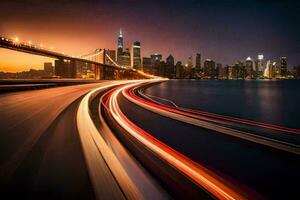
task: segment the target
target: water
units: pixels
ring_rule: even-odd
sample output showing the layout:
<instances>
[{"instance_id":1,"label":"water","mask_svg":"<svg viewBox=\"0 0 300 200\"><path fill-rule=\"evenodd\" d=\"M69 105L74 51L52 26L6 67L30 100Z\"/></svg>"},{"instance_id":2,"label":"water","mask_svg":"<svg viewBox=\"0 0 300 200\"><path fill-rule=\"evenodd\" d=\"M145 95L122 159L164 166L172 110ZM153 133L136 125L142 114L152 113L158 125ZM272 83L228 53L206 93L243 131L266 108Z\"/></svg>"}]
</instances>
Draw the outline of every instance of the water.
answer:
<instances>
[{"instance_id":1,"label":"water","mask_svg":"<svg viewBox=\"0 0 300 200\"><path fill-rule=\"evenodd\" d=\"M300 128L300 80L280 80L276 81L264 80L253 80L245 81L239 80L235 81L207 80L170 80L146 89L146 93L174 101L179 106L189 108L242 118L290 127L293 128Z\"/></svg>"},{"instance_id":2,"label":"water","mask_svg":"<svg viewBox=\"0 0 300 200\"><path fill-rule=\"evenodd\" d=\"M234 137L211 130L180 122L160 115L144 109L137 106L123 97L120 97L120 107L125 114L129 119L159 140L188 157L199 164L211 170L240 187L246 186L268 199L293 199L298 196L300 175L299 171L300 167L299 155L276 149L268 146ZM299 88L300 90L300 81L296 80L278 81L228 81L206 80L170 80L146 89L146 93L155 96L171 100L181 107L191 108L215 113L243 118L296 128L300 129L300 115L298 106L300 101ZM289 138L292 134L282 133ZM299 137L296 137L294 133L295 141L299 141ZM275 138L280 138L276 132Z\"/></svg>"}]
</instances>

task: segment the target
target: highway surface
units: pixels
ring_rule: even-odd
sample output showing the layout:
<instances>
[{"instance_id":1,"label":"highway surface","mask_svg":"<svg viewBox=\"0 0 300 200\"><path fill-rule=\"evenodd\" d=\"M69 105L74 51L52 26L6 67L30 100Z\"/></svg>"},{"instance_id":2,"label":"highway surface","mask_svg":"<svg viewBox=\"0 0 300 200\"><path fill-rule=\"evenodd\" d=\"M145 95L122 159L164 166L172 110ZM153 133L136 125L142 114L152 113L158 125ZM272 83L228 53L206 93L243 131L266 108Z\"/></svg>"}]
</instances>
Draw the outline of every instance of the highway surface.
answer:
<instances>
[{"instance_id":1,"label":"highway surface","mask_svg":"<svg viewBox=\"0 0 300 200\"><path fill-rule=\"evenodd\" d=\"M113 150L105 143L100 134L96 131L96 142L91 141L89 135L89 119L90 92L106 90L117 85L126 83L127 81L104 81L100 83L94 83L61 87L39 90L5 93L0 95L0 125L1 129L0 140L1 149L0 154L0 189L2 197L7 197L11 198L20 197L27 199L168 199L169 195L161 187L132 156L120 143L110 136L110 142L114 144ZM113 151L121 154L117 158ZM105 134L112 134L106 130ZM97 146L102 141L101 145Z\"/></svg>"},{"instance_id":2,"label":"highway surface","mask_svg":"<svg viewBox=\"0 0 300 200\"><path fill-rule=\"evenodd\" d=\"M110 81L29 91L5 93L0 95L0 185L1 195L11 198L20 197L28 199L185 199L291 199L298 193L300 174L298 170L300 166L299 157L300 153L299 140L300 130L204 112L177 107L175 102L144 94L144 88L165 80L136 80L134 81Z\"/></svg>"},{"instance_id":3,"label":"highway surface","mask_svg":"<svg viewBox=\"0 0 300 200\"><path fill-rule=\"evenodd\" d=\"M1 154L0 158L1 180L1 194L14 195L30 198L42 196L52 198L72 198L76 197L84 199L93 199L94 197L78 136L76 133L76 112L81 96L96 87L106 83L98 83L46 89L42 90L9 93L0 95L0 114L1 133L0 138Z\"/></svg>"}]
</instances>

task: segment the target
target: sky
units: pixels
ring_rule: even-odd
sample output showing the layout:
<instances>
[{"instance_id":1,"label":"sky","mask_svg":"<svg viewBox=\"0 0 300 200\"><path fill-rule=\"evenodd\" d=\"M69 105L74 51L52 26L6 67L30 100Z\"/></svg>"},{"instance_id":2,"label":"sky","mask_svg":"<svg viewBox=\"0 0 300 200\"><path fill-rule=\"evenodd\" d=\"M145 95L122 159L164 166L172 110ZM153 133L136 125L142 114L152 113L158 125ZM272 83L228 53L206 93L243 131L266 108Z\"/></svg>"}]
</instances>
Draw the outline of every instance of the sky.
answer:
<instances>
[{"instance_id":1,"label":"sky","mask_svg":"<svg viewBox=\"0 0 300 200\"><path fill-rule=\"evenodd\" d=\"M23 41L30 40L37 44L42 44L46 47L54 46L55 50L71 55L79 55L88 53L98 48L116 49L118 32L121 27L124 34L125 47L130 47L133 41L141 41L142 56L148 56L153 53L161 53L165 59L170 53L178 60L186 62L188 57L192 55L195 60L195 53L200 52L203 60L209 58L224 64L231 64L238 60L243 60L250 55L253 59L259 54L264 54L265 58L274 61L278 61L280 56L288 56L288 66L300 65L300 3L294 1L262 0L258 1L218 0L205 1L197 0L104 0L55 0L1 0L0 9L0 35L7 37L18 37ZM28 69L41 67L43 62L50 59L18 53L8 50L0 49L0 71L20 71Z\"/></svg>"}]
</instances>

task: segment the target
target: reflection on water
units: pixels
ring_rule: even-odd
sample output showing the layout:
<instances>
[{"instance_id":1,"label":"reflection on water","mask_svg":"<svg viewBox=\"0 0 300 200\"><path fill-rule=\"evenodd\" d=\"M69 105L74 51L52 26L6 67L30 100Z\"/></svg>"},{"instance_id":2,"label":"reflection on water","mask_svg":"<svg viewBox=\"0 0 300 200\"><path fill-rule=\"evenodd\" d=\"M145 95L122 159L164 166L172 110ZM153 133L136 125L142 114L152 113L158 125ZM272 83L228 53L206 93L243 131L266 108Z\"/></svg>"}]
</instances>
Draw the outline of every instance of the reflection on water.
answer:
<instances>
[{"instance_id":1,"label":"reflection on water","mask_svg":"<svg viewBox=\"0 0 300 200\"><path fill-rule=\"evenodd\" d=\"M300 80L271 81L267 80L235 81L198 80L171 80L149 88L145 91L149 94L172 100L179 106L201 110L216 113L240 117L260 121L287 126L289 127L300 128L300 111L299 107L300 101Z\"/></svg>"}]
</instances>

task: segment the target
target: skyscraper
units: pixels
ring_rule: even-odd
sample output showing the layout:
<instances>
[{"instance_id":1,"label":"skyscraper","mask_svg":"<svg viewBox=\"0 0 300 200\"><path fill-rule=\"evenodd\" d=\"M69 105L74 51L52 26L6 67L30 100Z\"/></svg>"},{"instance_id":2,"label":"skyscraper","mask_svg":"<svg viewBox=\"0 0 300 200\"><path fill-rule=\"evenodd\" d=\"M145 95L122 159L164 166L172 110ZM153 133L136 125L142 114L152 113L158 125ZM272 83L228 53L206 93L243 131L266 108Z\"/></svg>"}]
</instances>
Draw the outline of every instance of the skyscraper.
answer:
<instances>
[{"instance_id":1,"label":"skyscraper","mask_svg":"<svg viewBox=\"0 0 300 200\"><path fill-rule=\"evenodd\" d=\"M162 55L157 53L150 55L152 64L154 64L158 62L159 63L162 59Z\"/></svg>"},{"instance_id":2,"label":"skyscraper","mask_svg":"<svg viewBox=\"0 0 300 200\"><path fill-rule=\"evenodd\" d=\"M175 70L174 61L174 57L170 54L166 59L166 66L165 73L166 77L171 78L175 78Z\"/></svg>"},{"instance_id":3,"label":"skyscraper","mask_svg":"<svg viewBox=\"0 0 300 200\"><path fill-rule=\"evenodd\" d=\"M136 41L134 41L131 50L131 67L135 68L133 69L141 70L141 47L140 42Z\"/></svg>"},{"instance_id":4,"label":"skyscraper","mask_svg":"<svg viewBox=\"0 0 300 200\"><path fill-rule=\"evenodd\" d=\"M174 57L170 54L166 59L166 63L167 65L174 66Z\"/></svg>"},{"instance_id":5,"label":"skyscraper","mask_svg":"<svg viewBox=\"0 0 300 200\"><path fill-rule=\"evenodd\" d=\"M193 67L192 56L188 57L188 63L187 63L189 68L192 68Z\"/></svg>"},{"instance_id":6,"label":"skyscraper","mask_svg":"<svg viewBox=\"0 0 300 200\"><path fill-rule=\"evenodd\" d=\"M286 78L287 76L287 57L281 57L280 60L280 72L281 78Z\"/></svg>"},{"instance_id":7,"label":"skyscraper","mask_svg":"<svg viewBox=\"0 0 300 200\"><path fill-rule=\"evenodd\" d=\"M260 56L259 54L255 63L255 67L256 73L257 78L263 78L264 66L264 57L261 53Z\"/></svg>"},{"instance_id":8,"label":"skyscraper","mask_svg":"<svg viewBox=\"0 0 300 200\"><path fill-rule=\"evenodd\" d=\"M130 56L130 52L128 48L126 48L119 57L119 54L118 57L118 64L125 67L130 67L131 65Z\"/></svg>"},{"instance_id":9,"label":"skyscraper","mask_svg":"<svg viewBox=\"0 0 300 200\"><path fill-rule=\"evenodd\" d=\"M142 66L143 72L154 75L155 74L153 66L151 62L151 58L149 57L143 57L142 60Z\"/></svg>"},{"instance_id":10,"label":"skyscraper","mask_svg":"<svg viewBox=\"0 0 300 200\"><path fill-rule=\"evenodd\" d=\"M123 53L123 36L121 28L119 33L118 40L118 44L117 57L117 61L120 62L120 57Z\"/></svg>"},{"instance_id":11,"label":"skyscraper","mask_svg":"<svg viewBox=\"0 0 300 200\"><path fill-rule=\"evenodd\" d=\"M272 78L272 64L270 60L268 60L266 64L266 66L264 70L264 77L270 79Z\"/></svg>"},{"instance_id":12,"label":"skyscraper","mask_svg":"<svg viewBox=\"0 0 300 200\"><path fill-rule=\"evenodd\" d=\"M218 79L223 79L224 77L224 71L223 67L221 63L217 63L216 66L216 74Z\"/></svg>"},{"instance_id":13,"label":"skyscraper","mask_svg":"<svg viewBox=\"0 0 300 200\"><path fill-rule=\"evenodd\" d=\"M175 66L175 70L176 70L175 74L175 78L179 79L184 78L184 68L181 61L178 61Z\"/></svg>"},{"instance_id":14,"label":"skyscraper","mask_svg":"<svg viewBox=\"0 0 300 200\"><path fill-rule=\"evenodd\" d=\"M215 77L215 63L214 61L210 59L206 59L204 62L204 74L205 78L210 78L210 79Z\"/></svg>"},{"instance_id":15,"label":"skyscraper","mask_svg":"<svg viewBox=\"0 0 300 200\"><path fill-rule=\"evenodd\" d=\"M120 28L118 39L118 49L122 49L123 51L123 36L122 31Z\"/></svg>"},{"instance_id":16,"label":"skyscraper","mask_svg":"<svg viewBox=\"0 0 300 200\"><path fill-rule=\"evenodd\" d=\"M196 62L195 66L196 68L196 72L200 72L201 68L201 55L202 54L198 53L196 55Z\"/></svg>"},{"instance_id":17,"label":"skyscraper","mask_svg":"<svg viewBox=\"0 0 300 200\"><path fill-rule=\"evenodd\" d=\"M245 78L248 79L254 78L253 68L254 68L252 59L249 57L248 57L245 62L245 71L246 75L245 73Z\"/></svg>"}]
</instances>

